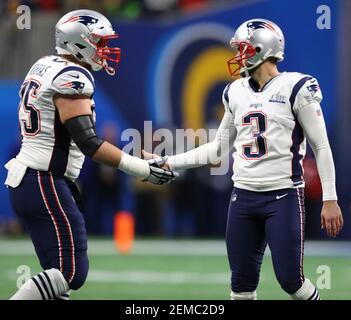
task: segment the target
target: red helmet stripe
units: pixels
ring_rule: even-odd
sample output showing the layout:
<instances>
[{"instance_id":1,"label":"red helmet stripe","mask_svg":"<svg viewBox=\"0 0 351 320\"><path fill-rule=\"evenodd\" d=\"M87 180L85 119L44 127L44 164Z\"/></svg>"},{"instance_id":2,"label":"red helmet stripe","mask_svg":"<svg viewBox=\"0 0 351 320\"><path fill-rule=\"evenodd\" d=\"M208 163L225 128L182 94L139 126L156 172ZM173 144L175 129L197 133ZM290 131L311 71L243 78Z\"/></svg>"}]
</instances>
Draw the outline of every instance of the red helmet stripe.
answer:
<instances>
[{"instance_id":1,"label":"red helmet stripe","mask_svg":"<svg viewBox=\"0 0 351 320\"><path fill-rule=\"evenodd\" d=\"M70 18L66 21L64 23L63 21L63 25L65 23L78 21L79 20L79 16L74 16Z\"/></svg>"},{"instance_id":2,"label":"red helmet stripe","mask_svg":"<svg viewBox=\"0 0 351 320\"><path fill-rule=\"evenodd\" d=\"M279 37L280 39L280 35L279 34L271 24L266 23L263 25L272 31L274 31Z\"/></svg>"}]
</instances>

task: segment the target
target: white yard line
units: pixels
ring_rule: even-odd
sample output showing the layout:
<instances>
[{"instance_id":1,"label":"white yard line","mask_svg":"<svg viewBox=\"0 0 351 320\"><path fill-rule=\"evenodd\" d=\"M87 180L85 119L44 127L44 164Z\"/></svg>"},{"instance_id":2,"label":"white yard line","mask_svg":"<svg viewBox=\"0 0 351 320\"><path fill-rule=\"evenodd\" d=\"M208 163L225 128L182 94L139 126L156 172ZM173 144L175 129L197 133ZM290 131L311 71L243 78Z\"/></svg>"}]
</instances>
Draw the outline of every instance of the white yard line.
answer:
<instances>
[{"instance_id":1,"label":"white yard line","mask_svg":"<svg viewBox=\"0 0 351 320\"><path fill-rule=\"evenodd\" d=\"M89 271L87 280L88 282L103 283L144 283L167 284L180 284L184 283L197 284L227 284L230 278L230 272L208 273L202 273L178 271L169 272L165 271L156 271L136 270L122 271L102 270L94 269ZM5 273L7 279L15 281L17 280L18 276L15 272L9 270Z\"/></svg>"},{"instance_id":2,"label":"white yard line","mask_svg":"<svg viewBox=\"0 0 351 320\"><path fill-rule=\"evenodd\" d=\"M167 255L174 256L184 255L193 256L226 256L225 242L220 240L164 240L135 240L131 255L156 255L163 256ZM305 244L305 256L319 256L342 257L351 257L351 242L332 241L307 241ZM0 240L0 255L35 255L33 246L30 240ZM89 240L88 251L90 255L117 255L119 254L112 240ZM266 250L266 254L269 255L269 250Z\"/></svg>"},{"instance_id":3,"label":"white yard line","mask_svg":"<svg viewBox=\"0 0 351 320\"><path fill-rule=\"evenodd\" d=\"M90 270L88 276L87 282L94 282L135 283L147 283L170 284L180 284L184 283L203 284L227 284L230 278L230 273L206 273L184 272L180 271L172 272L148 271L114 271Z\"/></svg>"}]
</instances>

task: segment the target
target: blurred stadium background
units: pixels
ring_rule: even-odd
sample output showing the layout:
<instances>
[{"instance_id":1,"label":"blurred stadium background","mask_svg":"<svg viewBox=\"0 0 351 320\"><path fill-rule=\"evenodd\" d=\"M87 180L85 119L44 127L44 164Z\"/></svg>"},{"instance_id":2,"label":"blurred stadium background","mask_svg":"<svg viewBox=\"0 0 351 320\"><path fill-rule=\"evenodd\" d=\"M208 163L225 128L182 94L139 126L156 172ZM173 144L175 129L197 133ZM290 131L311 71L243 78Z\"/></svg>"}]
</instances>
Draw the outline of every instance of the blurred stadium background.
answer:
<instances>
[{"instance_id":1,"label":"blurred stadium background","mask_svg":"<svg viewBox=\"0 0 351 320\"><path fill-rule=\"evenodd\" d=\"M351 54L351 3L347 0L217 0L106 0L102 1L82 0L34 0L30 1L2 0L0 4L0 77L1 115L0 163L2 167L17 151L19 146L19 133L17 121L18 90L22 80L31 65L41 56L54 52L54 27L59 17L70 9L87 8L100 11L111 19L120 37L118 42L122 50L122 60L116 77L112 78L103 73L95 75L97 87L95 96L98 132L106 139L122 147L130 141L122 141L121 136L127 128L135 128L144 133L144 121L152 121L153 129L167 128L173 131L177 128L217 128L222 113L221 94L226 84L231 81L227 71L226 60L232 56L228 42L234 31L243 21L255 17L273 20L283 29L286 39L286 60L279 66L281 71L297 71L314 75L319 81L324 96L323 107L336 166L339 201L344 214L345 226L339 237L331 242L320 228L321 189L313 156L309 151L305 164L307 214L305 268L310 279L316 282L321 274L319 266L327 265L331 272L331 290L321 290L322 299L350 299L351 273L351 173L349 163L351 156L351 92L350 88ZM89 249L91 270L86 286L72 295L72 299L227 299L229 294L229 267L226 259L224 240L227 206L232 186L229 173L223 176L210 176L207 167L187 171L173 184L166 187L157 187L135 181L122 173L94 163L87 159L79 181L83 195L86 224L91 239ZM17 268L21 265L28 265L33 273L41 270L28 237L10 207L6 187L0 187L0 299L6 299L16 290ZM127 212L134 216L136 240L130 253L121 255L113 243L114 217L117 212ZM267 299L287 299L286 295L278 287L267 252L259 289L259 297ZM32 14L30 31L16 29L16 9L20 4L30 5ZM329 6L331 13L331 29L318 29L316 22L320 14L316 9L322 5ZM5 181L6 169L1 169L0 181Z\"/></svg>"}]
</instances>

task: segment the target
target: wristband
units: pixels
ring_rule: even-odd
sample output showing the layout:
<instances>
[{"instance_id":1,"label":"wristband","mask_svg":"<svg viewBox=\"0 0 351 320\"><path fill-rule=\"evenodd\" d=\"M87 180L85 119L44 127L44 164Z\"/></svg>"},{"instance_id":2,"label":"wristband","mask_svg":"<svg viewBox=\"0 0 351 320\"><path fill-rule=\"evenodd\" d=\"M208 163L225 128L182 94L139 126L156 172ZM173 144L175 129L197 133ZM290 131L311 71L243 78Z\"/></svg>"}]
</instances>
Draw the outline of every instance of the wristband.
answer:
<instances>
[{"instance_id":1,"label":"wristband","mask_svg":"<svg viewBox=\"0 0 351 320\"><path fill-rule=\"evenodd\" d=\"M122 153L121 160L120 160L118 168L119 169L124 172L130 175L141 178L143 179L148 177L150 174L150 170L148 162L144 160L130 155L123 152Z\"/></svg>"}]
</instances>

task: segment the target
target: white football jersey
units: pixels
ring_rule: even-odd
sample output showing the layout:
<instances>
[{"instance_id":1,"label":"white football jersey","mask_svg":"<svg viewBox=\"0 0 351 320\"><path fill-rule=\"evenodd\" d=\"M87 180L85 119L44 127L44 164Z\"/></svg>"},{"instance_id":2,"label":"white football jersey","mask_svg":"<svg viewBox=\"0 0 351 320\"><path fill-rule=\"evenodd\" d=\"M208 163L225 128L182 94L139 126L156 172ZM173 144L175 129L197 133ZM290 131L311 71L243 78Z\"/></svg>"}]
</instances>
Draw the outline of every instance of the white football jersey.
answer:
<instances>
[{"instance_id":1,"label":"white football jersey","mask_svg":"<svg viewBox=\"0 0 351 320\"><path fill-rule=\"evenodd\" d=\"M322 95L317 80L311 76L299 73L284 72L271 79L261 90L257 90L257 84L250 78L243 78L235 81L226 87L223 94L223 101L225 108L233 114L236 132L236 138L234 144L233 182L236 187L254 191L265 191L304 186L302 162L306 151L306 140L302 129L297 120L298 111L304 106L314 101L321 103Z\"/></svg>"},{"instance_id":2,"label":"white football jersey","mask_svg":"<svg viewBox=\"0 0 351 320\"><path fill-rule=\"evenodd\" d=\"M49 171L55 175L64 176L73 181L78 177L84 161L84 156L73 141L60 120L58 112L54 104L53 99L56 94L73 95L84 95L92 99L94 92L94 79L90 72L85 68L58 56L53 55L51 56L46 56L38 60L32 67L25 78L20 90L20 94L21 100L18 111L20 125L21 129L22 141L21 149L16 158L26 166L36 170ZM94 104L92 100L92 111L94 108Z\"/></svg>"}]
</instances>

